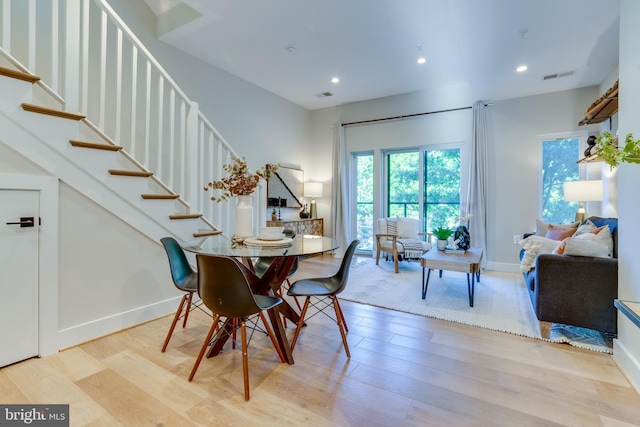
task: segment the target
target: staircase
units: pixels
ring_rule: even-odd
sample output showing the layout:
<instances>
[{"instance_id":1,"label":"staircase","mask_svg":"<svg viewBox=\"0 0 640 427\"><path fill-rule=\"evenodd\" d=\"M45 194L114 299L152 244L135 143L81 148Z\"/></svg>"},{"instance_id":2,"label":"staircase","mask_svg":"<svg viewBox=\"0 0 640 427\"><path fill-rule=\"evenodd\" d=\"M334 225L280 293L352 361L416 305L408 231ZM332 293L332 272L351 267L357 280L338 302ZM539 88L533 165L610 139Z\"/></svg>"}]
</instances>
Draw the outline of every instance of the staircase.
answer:
<instances>
[{"instance_id":1,"label":"staircase","mask_svg":"<svg viewBox=\"0 0 640 427\"><path fill-rule=\"evenodd\" d=\"M48 172L56 175L97 202L103 204L103 192L108 191L120 195L122 199L118 204L127 203L140 210L137 216L146 215L145 221L155 221L164 230L146 234L155 239L158 234L169 235L182 240L216 234L221 232L202 219L202 213L189 213L179 201L180 195L152 182L153 172L141 169L119 154L124 148L110 143L74 139L80 132L84 115L61 110L31 103L31 91L28 87L40 80L37 76L0 66L0 79L11 79L17 82L2 81L0 87L23 86L21 91L24 95L22 102L16 101L18 108L12 109L5 98L5 103L10 107L5 110L5 119L12 120L16 126L28 129L35 137L33 142L39 151L46 152L51 148L67 161L55 161L56 157L48 154L45 159L50 164ZM135 215L122 208L120 213L114 206L105 206L130 223L136 223ZM20 143L12 147L25 156L33 160L32 147ZM83 186L74 183L85 182L88 177L93 181L100 181L101 185L85 185L91 191L82 191ZM51 139L51 135L58 132L51 129L57 129L64 134L69 133L70 138ZM85 174L69 173L74 169L69 163L76 168L85 170ZM3 133L8 142L16 138L6 138L8 125ZM17 91L13 90L2 90L5 94ZM43 161L38 163L42 166L48 163ZM61 176L59 170L66 170ZM91 197L92 193L98 197Z\"/></svg>"},{"instance_id":2,"label":"staircase","mask_svg":"<svg viewBox=\"0 0 640 427\"><path fill-rule=\"evenodd\" d=\"M171 236L181 241L233 229L231 203L213 204L202 188L205 183L222 175L222 165L238 155L199 111L197 104L189 100L166 72L104 0L41 0L37 2L16 2L0 0L3 13L0 52L0 84L16 92L15 109L11 108L10 100L5 97L5 118L35 138L30 148L3 138L12 148L32 160L39 158L34 152L43 153L54 150L55 154L36 163L55 176L65 170L61 179L155 240L160 236ZM49 46L34 33L50 28ZM26 34L29 39L17 44L10 39ZM257 224L265 214L258 208L253 222ZM54 48L59 40L68 40L63 48ZM257 191L258 201L265 195L261 185ZM155 224L140 227L142 218ZM97 56L89 51L89 46L100 52ZM50 158L56 159L57 168L52 166ZM100 32L95 27L96 18L100 23Z\"/></svg>"}]
</instances>

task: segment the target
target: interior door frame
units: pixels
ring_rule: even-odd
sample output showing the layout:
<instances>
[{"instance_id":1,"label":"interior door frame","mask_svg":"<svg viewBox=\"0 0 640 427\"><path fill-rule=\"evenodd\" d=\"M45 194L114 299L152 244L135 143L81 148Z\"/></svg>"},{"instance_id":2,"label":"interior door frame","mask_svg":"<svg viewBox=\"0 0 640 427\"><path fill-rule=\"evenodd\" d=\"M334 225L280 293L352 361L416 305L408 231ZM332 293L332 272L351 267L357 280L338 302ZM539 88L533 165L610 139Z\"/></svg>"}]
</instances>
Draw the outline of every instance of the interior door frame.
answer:
<instances>
[{"instance_id":1,"label":"interior door frame","mask_svg":"<svg viewBox=\"0 0 640 427\"><path fill-rule=\"evenodd\" d=\"M58 199L58 181L57 177L30 175L8 174L0 174L0 190L16 190L39 191L39 214L42 221L39 231L39 240L38 309L39 313L38 340L39 356L45 356L59 351L58 344L58 267L59 263L58 248Z\"/></svg>"}]
</instances>

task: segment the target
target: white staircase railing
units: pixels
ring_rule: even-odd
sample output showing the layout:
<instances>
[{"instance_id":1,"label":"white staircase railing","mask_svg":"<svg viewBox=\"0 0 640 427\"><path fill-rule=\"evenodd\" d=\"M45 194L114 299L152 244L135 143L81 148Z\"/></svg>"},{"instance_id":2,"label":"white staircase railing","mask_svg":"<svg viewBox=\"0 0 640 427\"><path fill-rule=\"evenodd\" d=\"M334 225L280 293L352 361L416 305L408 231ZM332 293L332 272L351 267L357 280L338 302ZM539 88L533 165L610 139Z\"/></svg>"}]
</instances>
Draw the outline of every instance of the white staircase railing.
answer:
<instances>
[{"instance_id":1,"label":"white staircase railing","mask_svg":"<svg viewBox=\"0 0 640 427\"><path fill-rule=\"evenodd\" d=\"M186 213L202 213L206 222L224 230L231 230L233 216L231 203L214 204L203 190L205 183L222 176L221 165L229 162L236 153L215 128L198 110L198 104L189 99L170 76L108 4L105 0L0 0L0 54L18 69L41 77L39 85L55 99L63 110L85 114L85 124L106 141L123 147L123 155L140 168L154 173L153 179L168 191L179 194ZM257 200L266 200L262 184L256 192ZM262 218L264 209L254 209L255 215Z\"/></svg>"}]
</instances>

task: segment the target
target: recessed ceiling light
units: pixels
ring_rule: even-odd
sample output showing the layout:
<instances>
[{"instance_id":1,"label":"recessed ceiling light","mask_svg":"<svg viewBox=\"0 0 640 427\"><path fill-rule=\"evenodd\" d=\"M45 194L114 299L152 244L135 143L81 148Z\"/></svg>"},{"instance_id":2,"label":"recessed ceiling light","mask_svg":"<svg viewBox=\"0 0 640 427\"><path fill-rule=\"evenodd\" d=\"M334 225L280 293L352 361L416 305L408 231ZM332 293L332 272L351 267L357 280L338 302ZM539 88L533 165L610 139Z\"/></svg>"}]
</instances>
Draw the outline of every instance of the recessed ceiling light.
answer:
<instances>
[{"instance_id":1,"label":"recessed ceiling light","mask_svg":"<svg viewBox=\"0 0 640 427\"><path fill-rule=\"evenodd\" d=\"M340 79L337 77L333 77L331 80L332 83L336 84L340 82Z\"/></svg>"},{"instance_id":2,"label":"recessed ceiling light","mask_svg":"<svg viewBox=\"0 0 640 427\"><path fill-rule=\"evenodd\" d=\"M422 64L426 63L426 58L422 57L418 59L417 62L418 64Z\"/></svg>"},{"instance_id":3,"label":"recessed ceiling light","mask_svg":"<svg viewBox=\"0 0 640 427\"><path fill-rule=\"evenodd\" d=\"M522 66L518 66L516 69L517 72L523 72L527 70L529 68L525 65L520 65Z\"/></svg>"}]
</instances>

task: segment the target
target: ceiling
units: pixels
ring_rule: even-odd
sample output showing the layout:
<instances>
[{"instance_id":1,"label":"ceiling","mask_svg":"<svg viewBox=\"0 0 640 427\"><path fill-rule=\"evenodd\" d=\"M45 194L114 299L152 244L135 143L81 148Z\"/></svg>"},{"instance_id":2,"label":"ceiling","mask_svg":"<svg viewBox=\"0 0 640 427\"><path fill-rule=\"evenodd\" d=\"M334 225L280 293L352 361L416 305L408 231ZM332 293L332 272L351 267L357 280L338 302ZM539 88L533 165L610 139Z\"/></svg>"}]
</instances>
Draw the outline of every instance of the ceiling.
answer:
<instances>
[{"instance_id":1,"label":"ceiling","mask_svg":"<svg viewBox=\"0 0 640 427\"><path fill-rule=\"evenodd\" d=\"M310 110L404 93L454 86L464 88L472 100L492 101L596 85L602 82L618 65L619 27L619 0L144 0L157 16L159 39L234 75ZM528 70L521 73L514 71L518 65L528 65ZM419 57L427 58L424 64L416 64ZM340 82L335 84L330 81L332 77L340 77ZM543 79L548 75L561 75L557 78Z\"/></svg>"}]
</instances>

